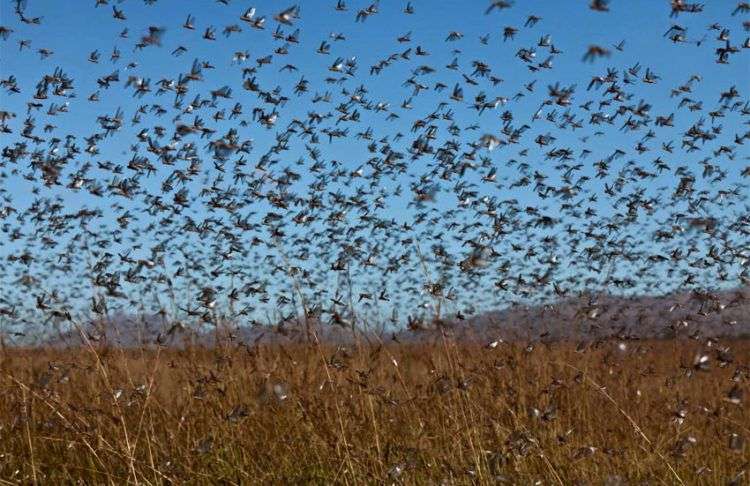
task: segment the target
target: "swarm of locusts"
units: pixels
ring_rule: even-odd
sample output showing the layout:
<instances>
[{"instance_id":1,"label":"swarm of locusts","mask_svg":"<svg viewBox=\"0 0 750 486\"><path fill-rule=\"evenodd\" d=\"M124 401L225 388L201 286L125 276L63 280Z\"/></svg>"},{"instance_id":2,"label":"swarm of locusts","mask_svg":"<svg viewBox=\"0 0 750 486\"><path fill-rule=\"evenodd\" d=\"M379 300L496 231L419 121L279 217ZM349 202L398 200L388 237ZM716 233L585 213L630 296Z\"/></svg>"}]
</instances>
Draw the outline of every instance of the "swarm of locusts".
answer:
<instances>
[{"instance_id":1,"label":"swarm of locusts","mask_svg":"<svg viewBox=\"0 0 750 486\"><path fill-rule=\"evenodd\" d=\"M582 0L574 2L325 0L288 5L267 1L88 0L80 2L10 0L0 4L0 466L2 483L451 484L746 484L750 479L750 418L746 409L750 324L750 3Z\"/></svg>"}]
</instances>

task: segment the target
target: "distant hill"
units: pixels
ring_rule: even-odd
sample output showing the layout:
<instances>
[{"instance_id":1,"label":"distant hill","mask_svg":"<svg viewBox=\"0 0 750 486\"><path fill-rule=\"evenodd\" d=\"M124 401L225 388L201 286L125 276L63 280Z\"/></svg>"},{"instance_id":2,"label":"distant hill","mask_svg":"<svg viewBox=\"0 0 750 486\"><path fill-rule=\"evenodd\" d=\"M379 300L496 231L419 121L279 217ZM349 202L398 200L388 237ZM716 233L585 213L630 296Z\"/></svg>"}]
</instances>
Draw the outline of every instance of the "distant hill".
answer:
<instances>
[{"instance_id":1,"label":"distant hill","mask_svg":"<svg viewBox=\"0 0 750 486\"><path fill-rule=\"evenodd\" d=\"M740 289L713 293L684 292L660 296L641 296L627 297L611 295L584 296L562 300L550 305L538 306L513 306L505 309L488 312L462 320L451 319L444 325L457 337L470 338L516 340L543 339L547 340L598 339L607 337L636 338L712 337L731 337L750 336L750 289Z\"/></svg>"},{"instance_id":2,"label":"distant hill","mask_svg":"<svg viewBox=\"0 0 750 486\"><path fill-rule=\"evenodd\" d=\"M528 341L591 340L609 338L665 339L679 337L737 337L750 336L750 290L746 288L712 293L685 292L659 296L640 296L628 297L611 295L583 296L561 300L553 304L534 306L517 305L460 319L454 316L440 322L412 321L411 327L380 337L407 342L426 338L442 329L457 339L487 341L501 339L507 341ZM257 343L305 341L305 331L296 322L286 322L279 326L261 326L217 329L205 324L201 330L193 330L178 324L165 322L161 316L134 317L118 313L104 323L89 323L87 330L92 341L103 341L102 331L110 344L129 347L159 343L170 346L193 344L212 345L218 339L250 344ZM320 340L331 342L352 341L352 329L326 324L313 326ZM59 345L80 345L82 341L78 332L70 332L52 339L45 344Z\"/></svg>"}]
</instances>

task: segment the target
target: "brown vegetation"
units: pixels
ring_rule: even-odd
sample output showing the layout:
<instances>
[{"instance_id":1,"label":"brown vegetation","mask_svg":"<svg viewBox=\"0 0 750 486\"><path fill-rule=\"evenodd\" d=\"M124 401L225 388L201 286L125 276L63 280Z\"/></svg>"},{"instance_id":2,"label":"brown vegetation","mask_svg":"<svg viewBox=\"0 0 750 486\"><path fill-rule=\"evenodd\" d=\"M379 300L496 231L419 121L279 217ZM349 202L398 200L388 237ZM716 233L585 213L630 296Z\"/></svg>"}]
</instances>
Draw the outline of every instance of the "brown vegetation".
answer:
<instances>
[{"instance_id":1,"label":"brown vegetation","mask_svg":"<svg viewBox=\"0 0 750 486\"><path fill-rule=\"evenodd\" d=\"M3 351L0 405L0 476L13 482L55 484L83 480L87 483L197 483L442 484L529 484L538 479L544 484L712 484L748 481L750 416L743 402L743 389L747 386L750 343L741 341L708 344L685 341L605 342L584 350L573 344L467 344L441 339L415 344L308 345L239 346L181 349L11 349Z\"/></svg>"}]
</instances>

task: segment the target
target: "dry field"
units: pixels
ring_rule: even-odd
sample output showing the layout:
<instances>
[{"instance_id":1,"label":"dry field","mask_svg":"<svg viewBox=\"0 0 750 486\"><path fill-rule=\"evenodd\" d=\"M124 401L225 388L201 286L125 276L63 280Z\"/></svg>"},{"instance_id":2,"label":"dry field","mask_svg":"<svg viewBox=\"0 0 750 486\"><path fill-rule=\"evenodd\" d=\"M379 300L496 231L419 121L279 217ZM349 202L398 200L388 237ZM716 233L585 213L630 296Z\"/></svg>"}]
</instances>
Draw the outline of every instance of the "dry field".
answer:
<instances>
[{"instance_id":1,"label":"dry field","mask_svg":"<svg viewBox=\"0 0 750 486\"><path fill-rule=\"evenodd\" d=\"M696 343L691 341L605 342L585 350L563 343L531 346L499 343L495 347L458 343L442 338L424 344L310 345L133 350L84 348L73 350L3 350L0 405L0 479L18 484L105 483L353 484L747 484L750 473L750 415L742 396L748 382L749 342Z\"/></svg>"}]
</instances>

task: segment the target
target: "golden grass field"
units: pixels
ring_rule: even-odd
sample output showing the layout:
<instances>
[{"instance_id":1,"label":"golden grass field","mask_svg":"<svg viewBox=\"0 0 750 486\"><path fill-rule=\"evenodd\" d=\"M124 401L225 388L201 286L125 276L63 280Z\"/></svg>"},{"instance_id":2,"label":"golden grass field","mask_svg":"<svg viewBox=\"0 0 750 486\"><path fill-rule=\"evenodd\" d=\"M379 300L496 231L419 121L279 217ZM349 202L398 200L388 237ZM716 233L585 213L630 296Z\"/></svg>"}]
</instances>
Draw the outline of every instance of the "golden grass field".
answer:
<instances>
[{"instance_id":1,"label":"golden grass field","mask_svg":"<svg viewBox=\"0 0 750 486\"><path fill-rule=\"evenodd\" d=\"M750 476L750 416L742 396L748 381L749 341L728 341L710 345L690 341L606 342L582 351L573 344L499 344L494 348L438 338L421 344L304 345L135 350L82 348L73 350L7 349L3 351L0 408L0 478L9 483L162 484L609 484L748 484Z\"/></svg>"}]
</instances>

